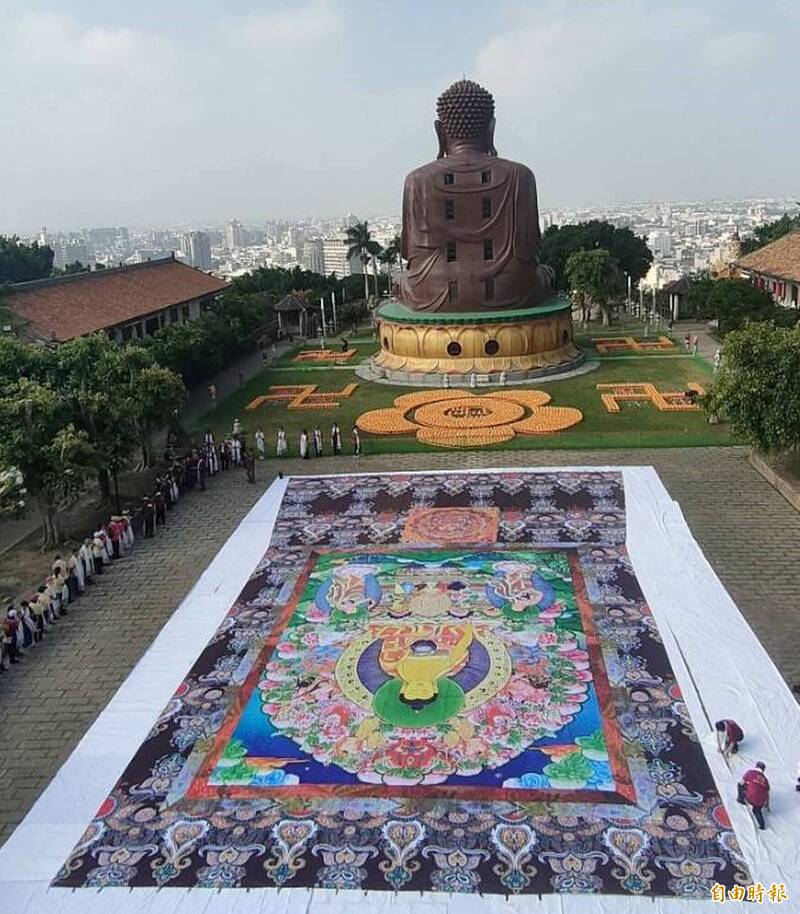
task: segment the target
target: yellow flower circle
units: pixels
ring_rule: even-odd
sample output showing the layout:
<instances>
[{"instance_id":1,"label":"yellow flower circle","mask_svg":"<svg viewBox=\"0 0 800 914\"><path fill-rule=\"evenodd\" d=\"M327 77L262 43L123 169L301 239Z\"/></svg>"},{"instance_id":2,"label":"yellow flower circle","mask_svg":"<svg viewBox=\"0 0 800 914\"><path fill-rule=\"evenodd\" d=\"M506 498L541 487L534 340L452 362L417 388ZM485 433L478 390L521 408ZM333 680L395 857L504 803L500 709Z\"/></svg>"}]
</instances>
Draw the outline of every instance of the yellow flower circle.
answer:
<instances>
[{"instance_id":1,"label":"yellow flower circle","mask_svg":"<svg viewBox=\"0 0 800 914\"><path fill-rule=\"evenodd\" d=\"M519 434L545 434L564 430L582 421L583 415L580 410L570 407L546 407L535 410L530 417L513 424L514 431Z\"/></svg>"},{"instance_id":2,"label":"yellow flower circle","mask_svg":"<svg viewBox=\"0 0 800 914\"><path fill-rule=\"evenodd\" d=\"M461 448L478 447L510 441L517 435L547 434L568 428L583 420L581 411L570 407L549 407L550 395L540 390L500 391L479 396L466 391L445 389L420 391L396 397L393 407L373 410L363 413L355 422L361 431L380 436L414 434L420 442L444 448Z\"/></svg>"},{"instance_id":3,"label":"yellow flower circle","mask_svg":"<svg viewBox=\"0 0 800 914\"><path fill-rule=\"evenodd\" d=\"M410 434L417 431L417 426L413 423L408 421L400 410L393 408L386 408L372 410L362 414L357 420L356 424L360 431L378 435L397 435Z\"/></svg>"},{"instance_id":4,"label":"yellow flower circle","mask_svg":"<svg viewBox=\"0 0 800 914\"><path fill-rule=\"evenodd\" d=\"M543 406L551 401L551 397L549 393L541 390L510 390L491 393L487 394L486 396L503 400L510 400L524 405L532 409Z\"/></svg>"},{"instance_id":5,"label":"yellow flower circle","mask_svg":"<svg viewBox=\"0 0 800 914\"><path fill-rule=\"evenodd\" d=\"M510 441L514 438L514 429L510 426L497 426L495 427L454 429L448 428L423 427L418 429L417 436L418 441L440 447L451 448L465 448L478 447Z\"/></svg>"},{"instance_id":6,"label":"yellow flower circle","mask_svg":"<svg viewBox=\"0 0 800 914\"><path fill-rule=\"evenodd\" d=\"M522 404L485 397L472 396L464 398L450 399L439 402L425 404L417 408L414 414L414 421L420 425L437 428L456 429L479 428L508 425L524 416L525 410Z\"/></svg>"}]
</instances>

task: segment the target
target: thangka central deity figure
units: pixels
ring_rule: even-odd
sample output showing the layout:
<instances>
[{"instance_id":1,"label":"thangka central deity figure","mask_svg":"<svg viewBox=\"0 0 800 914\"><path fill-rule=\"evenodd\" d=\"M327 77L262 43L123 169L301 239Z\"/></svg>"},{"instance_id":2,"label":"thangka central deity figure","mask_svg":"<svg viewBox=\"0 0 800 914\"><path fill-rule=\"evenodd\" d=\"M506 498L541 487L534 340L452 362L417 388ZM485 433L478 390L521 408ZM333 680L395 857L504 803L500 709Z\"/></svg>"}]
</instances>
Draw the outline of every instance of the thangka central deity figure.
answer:
<instances>
[{"instance_id":1,"label":"thangka central deity figure","mask_svg":"<svg viewBox=\"0 0 800 914\"><path fill-rule=\"evenodd\" d=\"M494 147L494 98L488 91L469 79L454 83L438 99L435 127L439 142L438 159L411 172L405 180L403 203L402 255L409 265L402 278L399 297L412 311L439 312L460 312L534 307L553 294L553 270L539 263L541 244L535 176L527 166L499 157Z\"/></svg>"}]
</instances>

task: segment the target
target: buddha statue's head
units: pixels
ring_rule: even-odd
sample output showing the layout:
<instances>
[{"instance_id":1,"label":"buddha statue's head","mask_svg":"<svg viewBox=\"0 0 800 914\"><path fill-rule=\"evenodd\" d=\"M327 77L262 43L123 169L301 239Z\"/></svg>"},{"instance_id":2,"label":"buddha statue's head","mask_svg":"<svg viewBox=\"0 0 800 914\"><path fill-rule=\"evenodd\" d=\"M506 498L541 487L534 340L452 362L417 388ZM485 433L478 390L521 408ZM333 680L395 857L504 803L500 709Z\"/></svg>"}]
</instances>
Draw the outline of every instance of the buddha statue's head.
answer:
<instances>
[{"instance_id":1,"label":"buddha statue's head","mask_svg":"<svg viewBox=\"0 0 800 914\"><path fill-rule=\"evenodd\" d=\"M492 94L473 81L464 79L454 83L440 95L437 101L437 119L434 124L439 142L439 158L464 150L473 150L492 155L497 155L494 145L494 100Z\"/></svg>"}]
</instances>

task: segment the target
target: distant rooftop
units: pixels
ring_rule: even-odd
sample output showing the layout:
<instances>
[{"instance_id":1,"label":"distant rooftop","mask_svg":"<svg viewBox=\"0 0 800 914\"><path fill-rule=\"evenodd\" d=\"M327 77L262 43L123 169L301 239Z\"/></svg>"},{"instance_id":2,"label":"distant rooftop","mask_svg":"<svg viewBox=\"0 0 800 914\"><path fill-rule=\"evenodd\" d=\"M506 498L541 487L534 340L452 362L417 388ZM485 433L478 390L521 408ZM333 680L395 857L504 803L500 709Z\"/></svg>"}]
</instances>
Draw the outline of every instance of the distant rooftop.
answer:
<instances>
[{"instance_id":1,"label":"distant rooftop","mask_svg":"<svg viewBox=\"0 0 800 914\"><path fill-rule=\"evenodd\" d=\"M28 335L41 340L62 342L156 313L164 309L217 293L227 288L228 283L178 261L173 256L137 264L49 278L11 285L3 303L28 323Z\"/></svg>"},{"instance_id":2,"label":"distant rooftop","mask_svg":"<svg viewBox=\"0 0 800 914\"><path fill-rule=\"evenodd\" d=\"M775 278L800 283L800 231L793 231L755 251L740 258L736 262L736 266L742 269L762 273Z\"/></svg>"}]
</instances>

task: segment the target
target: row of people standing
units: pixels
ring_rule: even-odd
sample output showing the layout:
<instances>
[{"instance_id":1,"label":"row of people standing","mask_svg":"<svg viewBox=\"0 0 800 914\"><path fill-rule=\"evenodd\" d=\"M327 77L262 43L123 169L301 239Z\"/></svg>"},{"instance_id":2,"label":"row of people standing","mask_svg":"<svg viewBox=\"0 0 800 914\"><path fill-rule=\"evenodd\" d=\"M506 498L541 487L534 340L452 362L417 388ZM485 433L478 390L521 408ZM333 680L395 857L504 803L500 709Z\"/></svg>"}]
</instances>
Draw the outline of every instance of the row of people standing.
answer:
<instances>
[{"instance_id":1,"label":"row of people standing","mask_svg":"<svg viewBox=\"0 0 800 914\"><path fill-rule=\"evenodd\" d=\"M174 508L183 493L194 488L205 490L208 478L232 467L245 466L250 482L255 482L255 457L247 449L239 427L217 447L210 432L205 436L201 446L190 448L180 455L172 454L169 469L157 477L153 491L142 498L137 512L126 511L119 515L112 515L107 523L101 525L73 551L55 556L51 573L31 596L16 603L8 603L0 622L0 673L19 663L27 652L43 640L48 630L69 613L69 606L99 577L108 572L112 563L125 557L132 549L137 536L152 537L167 524L167 512Z\"/></svg>"},{"instance_id":2,"label":"row of people standing","mask_svg":"<svg viewBox=\"0 0 800 914\"><path fill-rule=\"evenodd\" d=\"M105 525L100 525L91 536L85 538L78 549L55 556L50 573L28 598L8 604L2 622L2 637L0 641L0 674L23 660L26 653L42 642L49 630L56 626L57 621L69 613L69 608L113 561L126 555L133 547L135 537L132 514L125 512L121 515L113 515Z\"/></svg>"},{"instance_id":3,"label":"row of people standing","mask_svg":"<svg viewBox=\"0 0 800 914\"><path fill-rule=\"evenodd\" d=\"M321 457L326 455L326 437L318 424L310 432L306 429L301 430L298 441L298 455L303 459L308 459L312 456ZM327 438L328 453L335 456L341 454L343 449L342 440L342 434L338 423L333 423ZM275 452L277 457L285 457L290 455L289 439L283 425L276 431ZM262 428L258 428L254 435L255 450L259 459L264 459L267 455L267 445L266 436ZM361 440L358 428L353 425L350 436L353 455L357 456L361 455Z\"/></svg>"}]
</instances>

